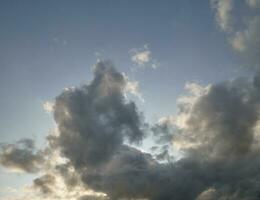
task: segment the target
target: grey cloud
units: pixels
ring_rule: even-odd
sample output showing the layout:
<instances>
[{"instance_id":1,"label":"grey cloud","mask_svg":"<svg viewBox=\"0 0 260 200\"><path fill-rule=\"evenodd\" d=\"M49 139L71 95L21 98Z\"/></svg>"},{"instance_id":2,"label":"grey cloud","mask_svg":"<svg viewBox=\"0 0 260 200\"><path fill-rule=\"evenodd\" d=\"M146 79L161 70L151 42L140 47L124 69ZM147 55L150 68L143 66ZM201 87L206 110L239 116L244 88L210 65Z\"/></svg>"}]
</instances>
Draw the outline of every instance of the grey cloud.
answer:
<instances>
[{"instance_id":1,"label":"grey cloud","mask_svg":"<svg viewBox=\"0 0 260 200\"><path fill-rule=\"evenodd\" d=\"M55 183L55 177L53 175L49 174L46 174L40 177L35 179L33 183L33 187L41 192L42 194L47 195L48 195L54 192L53 189L53 187Z\"/></svg>"},{"instance_id":2,"label":"grey cloud","mask_svg":"<svg viewBox=\"0 0 260 200\"><path fill-rule=\"evenodd\" d=\"M95 78L89 85L85 85L81 87L65 91L60 95L56 99L54 107L54 117L59 129L60 135L57 137L50 137L49 139L53 145L58 145L64 156L68 157L75 167L89 167L96 166L107 160L115 152L116 152L125 139L132 143L137 143L141 141L144 135L142 128L142 122L134 102L126 102L124 95L124 89L126 83L123 75L115 70L111 63L107 62L100 62L95 66L94 73Z\"/></svg>"},{"instance_id":3,"label":"grey cloud","mask_svg":"<svg viewBox=\"0 0 260 200\"><path fill-rule=\"evenodd\" d=\"M56 99L54 107L54 116L58 129L58 134L48 136L50 149L61 152L61 156L68 161L64 164L58 164L53 172L47 173L34 181L34 187L47 195L54 194L55 176L59 174L63 176L65 184L72 190L81 183L86 190L91 189L97 192L105 193L108 197L94 197L83 194L76 196L80 200L100 198L114 200L144 199L151 200L198 200L231 199L255 200L259 199L260 187L259 127L260 83L259 75L251 80L241 78L213 85L204 90L200 87L195 96L187 96L185 102L179 104L179 113L170 120L166 120L150 127L152 138L158 145L159 150L165 150L158 154L149 154L130 146L130 143L140 143L148 130L134 103L125 99L123 93L125 85L125 79L110 63L101 62L94 68L94 80L87 85L62 92ZM171 144L175 145L178 143L183 156L175 162L158 162L159 159L167 160L167 155ZM34 147L30 142L24 142L29 149ZM180 117L182 124L177 123ZM196 89L195 84L192 89Z\"/></svg>"},{"instance_id":4,"label":"grey cloud","mask_svg":"<svg viewBox=\"0 0 260 200\"><path fill-rule=\"evenodd\" d=\"M185 108L189 103L180 106L179 116L187 115L185 127L172 126L166 122L153 126L154 137L164 150L156 158L167 158L168 145L179 140L187 142L198 142L200 145L182 149L185 153L183 158L175 162L161 163L154 159L155 155L148 154L126 145L125 141L140 142L144 134L143 125L134 103L126 101L122 93L125 83L122 75L118 72L108 63L99 63L94 70L94 79L89 85L66 91L57 97L54 108L54 116L60 132L59 136L52 136L49 140L51 145L61 149L62 155L69 159L69 163L73 166L86 187L96 191L106 193L110 199L135 199L164 200L201 199L213 194L209 193L209 188L214 188L214 194L222 198L226 196L242 199L248 196L252 199L258 199L259 190L257 182L260 180L257 174L260 167L260 160L257 156L259 152L258 148L252 148L256 141L254 128L259 118L259 78L257 77L253 80L239 79L214 85L195 99L189 109Z\"/></svg>"},{"instance_id":5,"label":"grey cloud","mask_svg":"<svg viewBox=\"0 0 260 200\"><path fill-rule=\"evenodd\" d=\"M214 155L226 156L226 154L233 155L248 153L254 140L253 129L258 119L259 112L258 105L258 100L255 95L258 91L253 87L250 88L250 86L242 80L237 80L230 83L225 83L212 86L206 95L200 97L194 105L191 111L189 119L187 121L188 131L196 133L196 137L192 140L197 140L208 146L207 149Z\"/></svg>"},{"instance_id":6,"label":"grey cloud","mask_svg":"<svg viewBox=\"0 0 260 200\"><path fill-rule=\"evenodd\" d=\"M12 144L1 144L0 147L0 164L5 167L8 168L21 171L32 173L38 172L40 169L43 162L44 162L44 158L42 152L38 151L36 151L34 145L34 141L30 139L23 139L16 142L18 143Z\"/></svg>"},{"instance_id":7,"label":"grey cloud","mask_svg":"<svg viewBox=\"0 0 260 200\"><path fill-rule=\"evenodd\" d=\"M260 16L259 14L260 4L258 0L245 0L241 1L227 0L211 0L214 9L216 14L216 20L218 24L221 28L227 35L228 40L233 48L241 57L245 66L255 69L259 72L260 64L259 56L260 52L260 42L259 38L260 30ZM237 12L237 9L243 9L243 12ZM239 7L239 4L243 5L242 8Z\"/></svg>"},{"instance_id":8,"label":"grey cloud","mask_svg":"<svg viewBox=\"0 0 260 200\"><path fill-rule=\"evenodd\" d=\"M108 198L107 197L99 196L87 195L85 195L80 197L76 200L108 200Z\"/></svg>"},{"instance_id":9,"label":"grey cloud","mask_svg":"<svg viewBox=\"0 0 260 200\"><path fill-rule=\"evenodd\" d=\"M184 181L186 178L194 181L191 185L195 184L202 187L194 190L193 196L186 197L182 195L178 198L179 192L173 193L172 196L176 199L195 199L213 199L259 199L259 160L259 134L255 128L259 122L259 96L259 75L252 80L242 79L238 79L210 86L206 92L189 103L180 104L180 109L177 117L182 117L185 121L185 125L179 126L179 130L172 132L173 142L184 144L182 151L186 153L183 158L173 164L174 168L171 172L177 176L172 176L173 182L172 189L174 189L176 183L181 185L186 192L192 194L188 184ZM187 145L187 143L194 144L199 145ZM163 129L167 132L170 129ZM175 168L179 165L182 168ZM184 180L179 180L181 176ZM174 128L178 127L178 123Z\"/></svg>"},{"instance_id":10,"label":"grey cloud","mask_svg":"<svg viewBox=\"0 0 260 200\"><path fill-rule=\"evenodd\" d=\"M59 175L63 178L65 184L68 188L72 189L76 186L80 184L81 184L81 182L80 178L76 172L74 170L68 163L64 164L59 164L55 166L55 170L53 171L57 172L56 175L58 174Z\"/></svg>"},{"instance_id":11,"label":"grey cloud","mask_svg":"<svg viewBox=\"0 0 260 200\"><path fill-rule=\"evenodd\" d=\"M160 161L170 161L174 160L174 158L171 154L171 150L173 137L173 132L175 132L174 128L171 123L171 120L166 118L162 121L158 123L151 127L151 130L153 138L156 144L156 146L153 146L151 149L155 155L156 159Z\"/></svg>"}]
</instances>

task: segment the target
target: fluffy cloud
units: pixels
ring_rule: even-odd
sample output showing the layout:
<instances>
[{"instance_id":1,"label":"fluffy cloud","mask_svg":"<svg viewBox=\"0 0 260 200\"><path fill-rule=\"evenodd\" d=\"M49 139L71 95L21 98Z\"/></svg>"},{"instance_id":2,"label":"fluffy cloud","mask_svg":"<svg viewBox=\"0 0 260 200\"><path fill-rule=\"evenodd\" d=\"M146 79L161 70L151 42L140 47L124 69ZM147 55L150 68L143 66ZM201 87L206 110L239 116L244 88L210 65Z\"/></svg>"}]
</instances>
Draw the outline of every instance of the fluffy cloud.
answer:
<instances>
[{"instance_id":1,"label":"fluffy cloud","mask_svg":"<svg viewBox=\"0 0 260 200\"><path fill-rule=\"evenodd\" d=\"M159 163L157 155L145 153L135 148L126 145L125 141L140 142L145 134L142 121L138 112L127 107L132 103L126 101L123 94L125 85L123 76L107 63L99 63L95 69L95 78L89 85L64 92L56 98L54 109L54 116L60 132L58 136L50 138L51 144L61 149L62 155L68 159L70 164L75 170L84 185L96 191L107 194L110 199L142 199L156 200L167 199L204 199L212 197L241 199L248 196L252 199L256 199L259 191L257 182L259 178L256 174L260 164L258 156L259 150L258 135L255 128L258 124L259 108L259 78L257 77L253 80L239 79L205 87L194 84L188 84L187 89L191 92L179 99L179 115L161 120L152 130L162 145L179 145L178 150L183 153L183 157L173 163ZM131 108L135 107L133 103Z\"/></svg>"},{"instance_id":2,"label":"fluffy cloud","mask_svg":"<svg viewBox=\"0 0 260 200\"><path fill-rule=\"evenodd\" d=\"M129 143L137 143L141 141L144 135L141 127L142 123L141 119L138 114L137 108L133 102L126 102L124 95L124 91L126 86L126 82L124 76L116 71L110 63L105 63L101 62L96 65L94 73L95 77L91 84L83 86L83 87L65 91L60 95L56 99L54 107L54 117L60 132L59 136L51 138L51 143L60 147L63 154L73 162L76 168L84 166L93 167L98 166L108 159L118 150L124 139L128 139Z\"/></svg>"},{"instance_id":3,"label":"fluffy cloud","mask_svg":"<svg viewBox=\"0 0 260 200\"><path fill-rule=\"evenodd\" d=\"M12 144L0 144L0 164L5 167L16 171L34 173L39 171L44 161L44 158L42 152L38 151L35 150L34 145L34 141L30 139L23 139L16 142L18 143Z\"/></svg>"},{"instance_id":4,"label":"fluffy cloud","mask_svg":"<svg viewBox=\"0 0 260 200\"><path fill-rule=\"evenodd\" d=\"M145 51L138 52L131 57L133 58L131 58L133 62L137 63L139 65L144 65L144 64L149 62L150 60L150 55L152 53L148 50L143 50Z\"/></svg>"},{"instance_id":5,"label":"fluffy cloud","mask_svg":"<svg viewBox=\"0 0 260 200\"><path fill-rule=\"evenodd\" d=\"M149 48L147 44L145 44L143 48L137 49L132 49L129 51L131 56L131 59L134 64L139 67L150 67L154 69L155 69L159 66L158 62L154 59L152 58L152 54L150 49Z\"/></svg>"},{"instance_id":6,"label":"fluffy cloud","mask_svg":"<svg viewBox=\"0 0 260 200\"><path fill-rule=\"evenodd\" d=\"M49 146L44 152L47 156L41 176L35 179L31 188L36 193L41 193L36 199L69 199L74 200L97 199L123 200L127 199L144 200L180 200L185 199L189 200L236 199L259 199L260 139L259 129L260 95L260 79L258 75L252 80L240 78L205 87L192 83L186 85L187 93L178 99L178 115L162 118L158 123L149 127L144 122L140 113L133 102L125 98L125 92L127 85L126 77L120 73L108 62L99 62L94 69L94 79L87 85L71 88L64 91L56 97L53 108L53 114L58 129L48 137ZM141 143L144 137L150 134L158 145L167 146L160 155L146 153L130 145ZM168 158L171 147L179 152L182 156L173 162ZM33 145L29 142L22 142L26 149L32 149ZM17 144L11 146L16 149ZM161 160L168 160L168 162L161 162ZM27 199L33 197L27 195Z\"/></svg>"},{"instance_id":7,"label":"fluffy cloud","mask_svg":"<svg viewBox=\"0 0 260 200\"><path fill-rule=\"evenodd\" d=\"M49 101L47 101L43 103L43 109L44 109L46 113L52 113L53 111L53 109L54 103Z\"/></svg>"}]
</instances>

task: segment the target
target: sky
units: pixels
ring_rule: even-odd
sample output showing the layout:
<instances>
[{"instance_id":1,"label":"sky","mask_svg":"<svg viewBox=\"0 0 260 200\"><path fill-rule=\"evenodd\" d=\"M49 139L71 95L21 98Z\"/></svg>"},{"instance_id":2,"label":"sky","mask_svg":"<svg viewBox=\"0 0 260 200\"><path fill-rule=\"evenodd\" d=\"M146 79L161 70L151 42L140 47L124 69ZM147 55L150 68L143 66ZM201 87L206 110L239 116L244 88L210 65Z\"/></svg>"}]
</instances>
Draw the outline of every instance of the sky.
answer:
<instances>
[{"instance_id":1,"label":"sky","mask_svg":"<svg viewBox=\"0 0 260 200\"><path fill-rule=\"evenodd\" d=\"M230 199L248 199L253 200L259 198L259 170L250 168L253 162L260 166L260 160L257 156L259 149L259 128L260 98L259 94L260 44L260 0L165 0L159 1L143 0L139 1L119 0L36 1L0 0L0 111L0 200L49 199L79 200L96 199L137 199L162 200L195 199L199 200Z\"/></svg>"}]
</instances>

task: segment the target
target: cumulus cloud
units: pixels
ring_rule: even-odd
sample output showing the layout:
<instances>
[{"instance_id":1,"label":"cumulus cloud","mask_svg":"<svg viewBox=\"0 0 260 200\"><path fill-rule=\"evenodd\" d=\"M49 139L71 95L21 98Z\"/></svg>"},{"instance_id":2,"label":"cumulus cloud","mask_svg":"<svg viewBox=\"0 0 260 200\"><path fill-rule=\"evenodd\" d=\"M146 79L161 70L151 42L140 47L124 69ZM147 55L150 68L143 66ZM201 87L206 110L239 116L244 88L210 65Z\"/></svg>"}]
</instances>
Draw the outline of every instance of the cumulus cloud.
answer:
<instances>
[{"instance_id":1,"label":"cumulus cloud","mask_svg":"<svg viewBox=\"0 0 260 200\"><path fill-rule=\"evenodd\" d=\"M158 62L154 59L152 58L152 54L150 48L149 50L148 44L145 44L143 48L138 48L140 49L135 48L130 50L131 59L134 64L139 67L145 68L146 67L150 67L154 69L155 69L159 66Z\"/></svg>"},{"instance_id":2,"label":"cumulus cloud","mask_svg":"<svg viewBox=\"0 0 260 200\"><path fill-rule=\"evenodd\" d=\"M200 144L204 149L208 142L210 146L209 151L215 156L224 156L228 153L229 155L245 153L250 149L253 141L253 131L252 129L257 121L258 111L258 99L253 98L258 98L254 93L258 91L256 88L250 88L250 85L242 80L236 80L234 81L216 85L212 85L205 95L199 97L192 105L188 104L181 105L184 112L179 115L180 116L186 115L185 125L182 129L181 137L185 136L184 141L191 141L195 144ZM223 141L219 140L223 139Z\"/></svg>"},{"instance_id":3,"label":"cumulus cloud","mask_svg":"<svg viewBox=\"0 0 260 200\"><path fill-rule=\"evenodd\" d=\"M101 62L96 65L94 72L95 77L91 84L70 90L64 92L56 98L54 109L54 117L60 132L60 136L51 138L51 142L60 147L63 154L67 157L74 163L76 167L87 166L89 167L98 165L110 158L111 155L118 150L124 139L128 139L129 143L137 143L141 141L144 135L141 125L142 121L138 114L137 108L133 102L126 102L124 95L126 84L125 78L122 74L117 72L111 64L106 62Z\"/></svg>"},{"instance_id":4,"label":"cumulus cloud","mask_svg":"<svg viewBox=\"0 0 260 200\"><path fill-rule=\"evenodd\" d=\"M34 180L32 188L41 194L36 199L66 199L79 200L92 199L127 200L131 199L140 200L177 200L252 199L259 199L260 139L259 129L260 125L260 78L256 75L253 80L240 78L204 87L194 83L186 84L187 93L181 96L178 101L178 114L160 119L157 124L148 126L144 121L134 102L126 99L125 94L127 82L123 74L117 71L110 62L98 62L94 69L94 78L89 84L64 90L61 94L56 97L53 108L53 113L57 128L56 132L48 136L48 148L44 151L48 158L40 176ZM146 153L130 144L139 145L145 136L150 136L160 148L162 154ZM174 161L168 159L171 147L180 153L181 157ZM28 142L26 149L30 149L34 146ZM168 162L160 162L164 159Z\"/></svg>"},{"instance_id":5,"label":"cumulus cloud","mask_svg":"<svg viewBox=\"0 0 260 200\"><path fill-rule=\"evenodd\" d=\"M145 135L140 115L135 109L129 109L130 102L125 101L123 93L125 85L123 76L107 63L100 63L96 66L94 80L87 86L64 92L56 98L54 109L54 116L60 132L59 136L50 139L51 144L61 149L62 155L67 158L81 178L82 183L93 190L107 194L110 199L142 199L156 200L167 199L205 199L215 195L222 198L227 197L239 199L249 196L256 199L258 194L257 184L258 178L255 174L260 161L257 156L259 149L258 136L254 128L259 122L259 91L258 76L253 80L239 79L205 87L190 83L186 87L190 92L186 95L182 96L179 101L179 112L177 116L163 119L152 129L159 142L163 145L179 144L179 151L184 154L178 161L162 163L156 159L166 159L163 154L161 156L145 153L124 143L134 136L130 141L137 142ZM252 165L247 165L251 161Z\"/></svg>"},{"instance_id":6,"label":"cumulus cloud","mask_svg":"<svg viewBox=\"0 0 260 200\"><path fill-rule=\"evenodd\" d=\"M34 141L30 139L22 139L20 140L14 144L0 144L0 164L4 167L8 168L15 171L24 172L34 173L39 171L43 162L44 162L44 158L42 152L38 151L35 150L34 145Z\"/></svg>"}]
</instances>

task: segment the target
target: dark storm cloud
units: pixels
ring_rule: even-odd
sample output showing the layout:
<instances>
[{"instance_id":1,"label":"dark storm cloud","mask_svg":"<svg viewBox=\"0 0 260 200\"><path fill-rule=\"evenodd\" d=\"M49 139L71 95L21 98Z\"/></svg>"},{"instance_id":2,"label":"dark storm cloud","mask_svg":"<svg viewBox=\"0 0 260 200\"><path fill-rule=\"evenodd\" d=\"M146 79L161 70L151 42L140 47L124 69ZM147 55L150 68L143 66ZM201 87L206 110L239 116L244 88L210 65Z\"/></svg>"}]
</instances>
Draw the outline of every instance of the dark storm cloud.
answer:
<instances>
[{"instance_id":1,"label":"dark storm cloud","mask_svg":"<svg viewBox=\"0 0 260 200\"><path fill-rule=\"evenodd\" d=\"M16 142L18 143L12 144L1 144L0 147L0 164L5 167L8 168L21 171L32 173L38 172L39 171L44 160L42 152L37 152L34 147L34 141L30 139L23 139Z\"/></svg>"}]
</instances>

